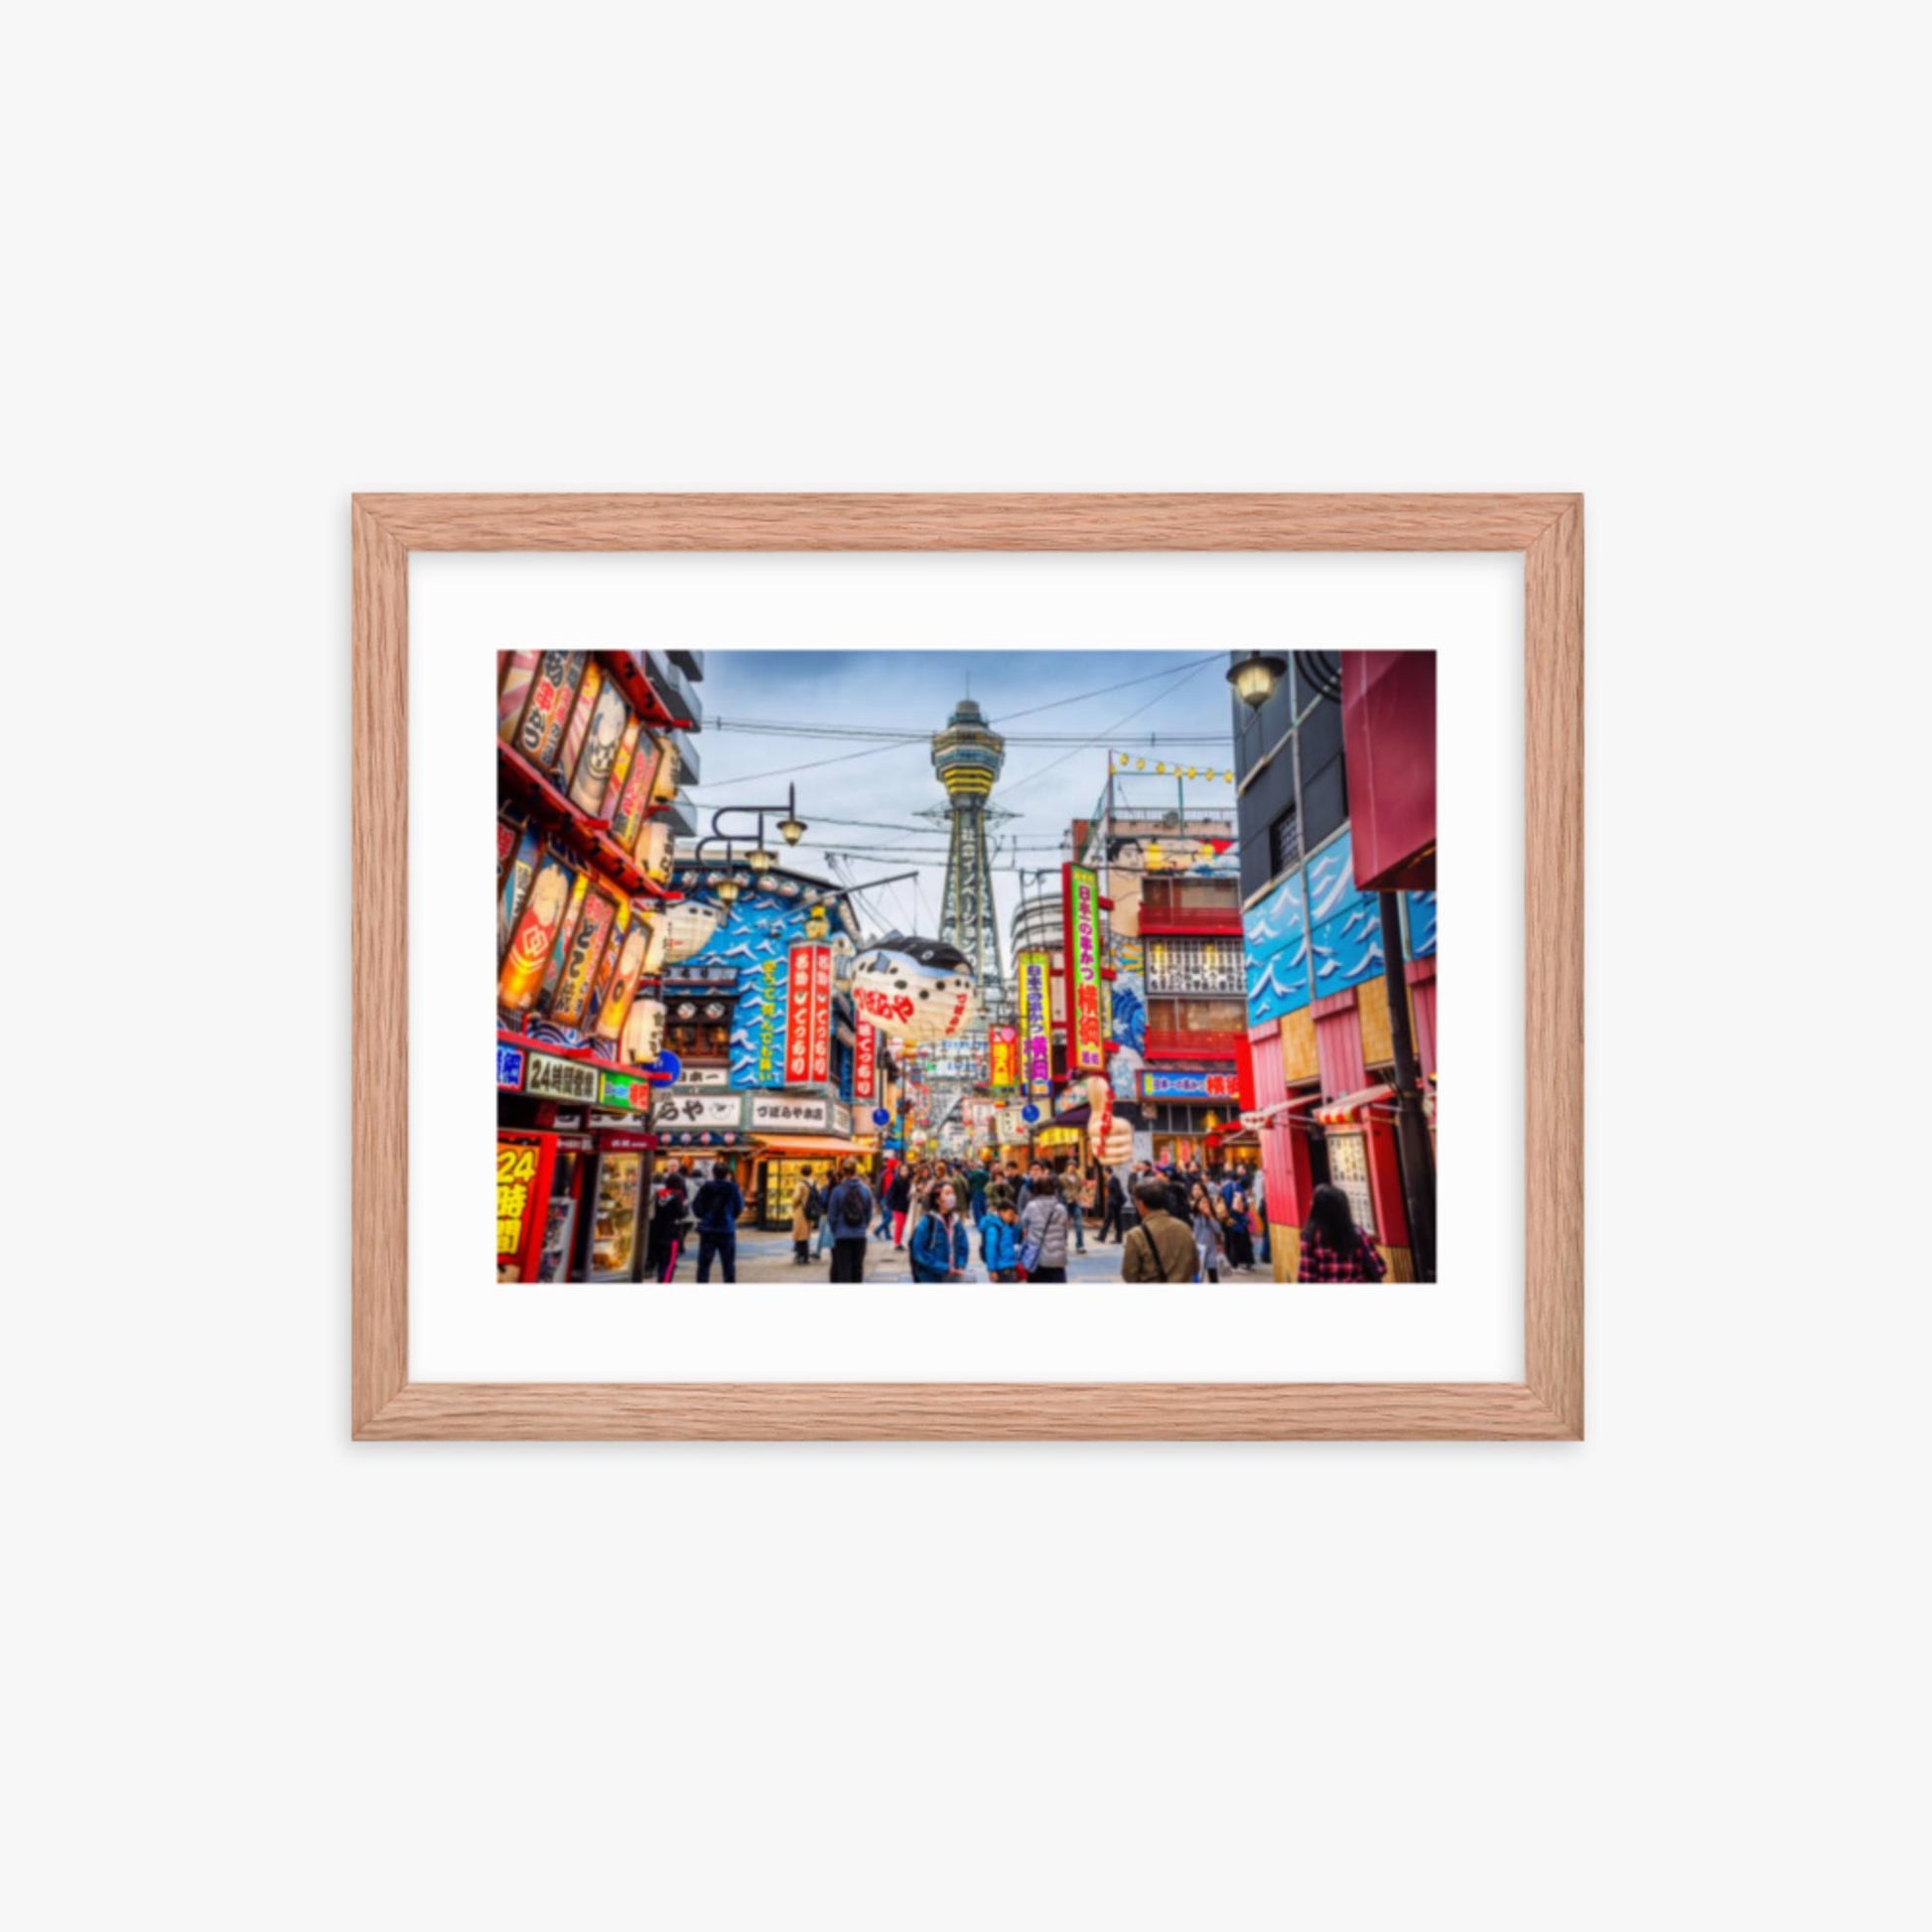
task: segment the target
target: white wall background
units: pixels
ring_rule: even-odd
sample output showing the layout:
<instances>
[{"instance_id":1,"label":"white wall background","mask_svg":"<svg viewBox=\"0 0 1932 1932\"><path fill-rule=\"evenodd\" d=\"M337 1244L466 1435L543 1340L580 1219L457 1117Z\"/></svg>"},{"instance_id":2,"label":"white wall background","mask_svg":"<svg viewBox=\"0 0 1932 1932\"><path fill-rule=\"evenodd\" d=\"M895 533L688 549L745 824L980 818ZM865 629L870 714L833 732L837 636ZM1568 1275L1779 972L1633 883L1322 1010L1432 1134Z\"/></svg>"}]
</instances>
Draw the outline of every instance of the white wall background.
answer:
<instances>
[{"instance_id":1,"label":"white wall background","mask_svg":"<svg viewBox=\"0 0 1932 1932\"><path fill-rule=\"evenodd\" d=\"M1924 121L1897 8L1126 8L385 6L41 10L9 39L8 555L13 1193L7 1314L10 1914L22 1926L384 1927L1881 1926L1924 1921L1922 1831L1925 1242L1904 1156L1923 1152L1922 866L1901 774L1923 764ZM346 1439L347 492L453 487L1585 487L1590 531L1590 1441L1581 1448L351 1448Z\"/></svg>"}]
</instances>

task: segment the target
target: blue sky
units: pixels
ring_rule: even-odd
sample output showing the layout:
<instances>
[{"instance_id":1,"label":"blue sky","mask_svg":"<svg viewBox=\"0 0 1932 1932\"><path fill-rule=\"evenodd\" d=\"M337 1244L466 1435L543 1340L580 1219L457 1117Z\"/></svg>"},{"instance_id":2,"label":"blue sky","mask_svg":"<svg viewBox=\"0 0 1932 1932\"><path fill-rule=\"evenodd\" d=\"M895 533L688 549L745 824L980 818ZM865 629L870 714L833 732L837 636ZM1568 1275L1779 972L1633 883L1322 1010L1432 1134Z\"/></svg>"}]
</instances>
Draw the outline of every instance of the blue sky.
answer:
<instances>
[{"instance_id":1,"label":"blue sky","mask_svg":"<svg viewBox=\"0 0 1932 1932\"><path fill-rule=\"evenodd\" d=\"M898 925L935 933L944 869L944 826L918 820L917 810L945 803L924 742L899 745L712 729L715 720L939 731L957 700L971 692L996 730L1080 736L1086 746L1010 744L992 802L1019 815L994 827L996 840L1018 844L994 855L1003 951L1022 881L1010 867L1053 868L1067 855L1061 844L1072 818L1091 813L1105 784L1108 748L1181 764L1232 768L1231 706L1226 652L1105 650L947 651L713 651L707 652L702 692L707 724L699 742L704 781L690 791L704 833L716 806L782 799L788 784L797 785L799 814L810 826L798 855L803 866L839 879L832 861L843 854L859 880L917 868L920 878L867 897L859 910L868 931ZM1231 784L1188 786L1188 807L1234 809ZM748 821L727 819L735 835ZM1147 745L1149 734L1174 743Z\"/></svg>"}]
</instances>

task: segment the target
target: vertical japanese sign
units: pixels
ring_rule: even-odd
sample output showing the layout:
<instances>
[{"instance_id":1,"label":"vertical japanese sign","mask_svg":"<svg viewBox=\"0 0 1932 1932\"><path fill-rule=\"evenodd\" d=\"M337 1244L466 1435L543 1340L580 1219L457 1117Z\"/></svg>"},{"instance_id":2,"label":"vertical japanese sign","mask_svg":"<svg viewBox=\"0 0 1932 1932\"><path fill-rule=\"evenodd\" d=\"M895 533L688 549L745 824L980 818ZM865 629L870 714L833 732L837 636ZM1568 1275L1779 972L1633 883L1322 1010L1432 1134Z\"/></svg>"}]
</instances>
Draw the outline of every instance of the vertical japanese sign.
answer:
<instances>
[{"instance_id":1,"label":"vertical japanese sign","mask_svg":"<svg viewBox=\"0 0 1932 1932\"><path fill-rule=\"evenodd\" d=\"M877 1029L862 1020L857 1023L855 1035L853 1096L855 1104L873 1102L877 1097Z\"/></svg>"},{"instance_id":2,"label":"vertical japanese sign","mask_svg":"<svg viewBox=\"0 0 1932 1932\"><path fill-rule=\"evenodd\" d=\"M995 1090L1011 1090L1019 1085L1018 1029L1009 1025L996 1025L989 1030L989 1084Z\"/></svg>"},{"instance_id":3,"label":"vertical japanese sign","mask_svg":"<svg viewBox=\"0 0 1932 1932\"><path fill-rule=\"evenodd\" d=\"M830 1078L832 961L830 946L803 945L790 948L785 1068L785 1083L824 1082Z\"/></svg>"},{"instance_id":4,"label":"vertical japanese sign","mask_svg":"<svg viewBox=\"0 0 1932 1932\"><path fill-rule=\"evenodd\" d=\"M1045 1093L1050 1083L1050 1015L1049 954L1039 951L1022 952L1018 962L1020 989L1020 1049L1025 1082L1029 1093Z\"/></svg>"},{"instance_id":5,"label":"vertical japanese sign","mask_svg":"<svg viewBox=\"0 0 1932 1932\"><path fill-rule=\"evenodd\" d=\"M551 1135L499 1128L497 1138L496 1163L497 1174L498 1280L504 1282L536 1282L557 1140Z\"/></svg>"},{"instance_id":6,"label":"vertical japanese sign","mask_svg":"<svg viewBox=\"0 0 1932 1932\"><path fill-rule=\"evenodd\" d=\"M1101 1002L1099 900L1097 876L1091 868L1063 863L1064 977L1069 1076L1105 1071L1105 1036Z\"/></svg>"}]
</instances>

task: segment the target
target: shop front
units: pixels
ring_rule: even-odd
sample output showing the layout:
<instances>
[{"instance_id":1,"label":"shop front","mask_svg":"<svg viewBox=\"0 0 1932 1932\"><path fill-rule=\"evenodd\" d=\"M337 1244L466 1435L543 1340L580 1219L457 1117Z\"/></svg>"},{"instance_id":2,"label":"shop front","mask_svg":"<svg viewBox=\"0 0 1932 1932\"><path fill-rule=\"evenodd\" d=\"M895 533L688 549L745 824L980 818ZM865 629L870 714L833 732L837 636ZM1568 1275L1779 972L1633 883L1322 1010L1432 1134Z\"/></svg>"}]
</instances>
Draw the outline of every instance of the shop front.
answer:
<instances>
[{"instance_id":1,"label":"shop front","mask_svg":"<svg viewBox=\"0 0 1932 1932\"><path fill-rule=\"evenodd\" d=\"M1392 1089L1376 1084L1320 1103L1314 1117L1322 1129L1328 1180L1347 1196L1356 1224L1373 1239L1388 1264L1390 1280L1406 1282L1415 1280L1396 1132Z\"/></svg>"},{"instance_id":2,"label":"shop front","mask_svg":"<svg viewBox=\"0 0 1932 1932\"><path fill-rule=\"evenodd\" d=\"M587 1053L543 1050L527 1037L500 1033L497 1038L499 1281L635 1280L655 1143L648 1129L652 1085L642 1073L609 1068Z\"/></svg>"},{"instance_id":3,"label":"shop front","mask_svg":"<svg viewBox=\"0 0 1932 1932\"><path fill-rule=\"evenodd\" d=\"M747 1124L753 1151L755 1189L748 1190L748 1200L755 1200L758 1225L768 1231L790 1226L791 1200L799 1179L807 1174L815 1186L823 1187L842 1160L859 1155L852 1138L852 1110L827 1094L754 1090L747 1098Z\"/></svg>"}]
</instances>

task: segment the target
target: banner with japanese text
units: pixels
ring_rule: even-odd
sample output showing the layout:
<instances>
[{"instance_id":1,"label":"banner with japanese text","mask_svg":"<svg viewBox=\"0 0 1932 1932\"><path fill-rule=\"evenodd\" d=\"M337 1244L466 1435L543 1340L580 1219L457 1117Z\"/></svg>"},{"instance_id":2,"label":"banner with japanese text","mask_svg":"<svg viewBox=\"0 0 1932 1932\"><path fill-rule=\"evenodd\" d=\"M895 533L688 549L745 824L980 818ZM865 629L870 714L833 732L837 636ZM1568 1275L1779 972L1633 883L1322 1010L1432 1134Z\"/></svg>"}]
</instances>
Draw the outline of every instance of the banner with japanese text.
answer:
<instances>
[{"instance_id":1,"label":"banner with japanese text","mask_svg":"<svg viewBox=\"0 0 1932 1932\"><path fill-rule=\"evenodd\" d=\"M1070 1076L1105 1071L1105 1036L1101 998L1099 895L1097 874L1090 868L1066 862L1063 866L1064 977L1067 1037L1067 1065Z\"/></svg>"},{"instance_id":2,"label":"banner with japanese text","mask_svg":"<svg viewBox=\"0 0 1932 1932\"><path fill-rule=\"evenodd\" d=\"M872 1102L878 1097L877 1080L877 1053L878 1030L862 1020L856 1025L854 1052L853 1097L855 1104Z\"/></svg>"},{"instance_id":3,"label":"banner with japanese text","mask_svg":"<svg viewBox=\"0 0 1932 1932\"><path fill-rule=\"evenodd\" d=\"M1022 952L1018 961L1020 1012L1020 1049L1025 1082L1029 1093L1044 1094L1050 1083L1050 1016L1049 955L1042 951Z\"/></svg>"},{"instance_id":4,"label":"banner with japanese text","mask_svg":"<svg viewBox=\"0 0 1932 1932\"><path fill-rule=\"evenodd\" d=\"M832 951L826 945L797 945L790 948L785 1066L785 1084L824 1082L830 1078L831 1042Z\"/></svg>"},{"instance_id":5,"label":"banner with japanese text","mask_svg":"<svg viewBox=\"0 0 1932 1932\"><path fill-rule=\"evenodd\" d=\"M989 1029L989 1084L995 1091L1015 1089L1019 1084L1019 1061L1018 1029L1010 1025L995 1025Z\"/></svg>"}]
</instances>

